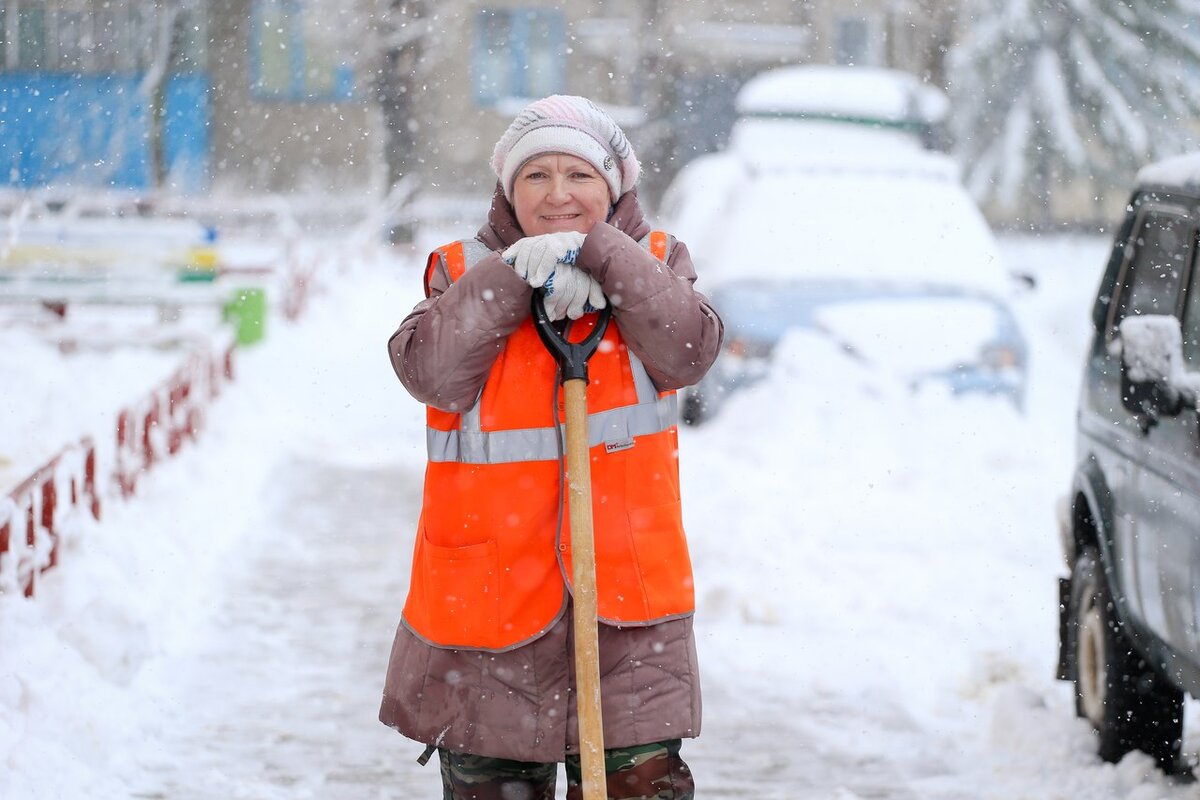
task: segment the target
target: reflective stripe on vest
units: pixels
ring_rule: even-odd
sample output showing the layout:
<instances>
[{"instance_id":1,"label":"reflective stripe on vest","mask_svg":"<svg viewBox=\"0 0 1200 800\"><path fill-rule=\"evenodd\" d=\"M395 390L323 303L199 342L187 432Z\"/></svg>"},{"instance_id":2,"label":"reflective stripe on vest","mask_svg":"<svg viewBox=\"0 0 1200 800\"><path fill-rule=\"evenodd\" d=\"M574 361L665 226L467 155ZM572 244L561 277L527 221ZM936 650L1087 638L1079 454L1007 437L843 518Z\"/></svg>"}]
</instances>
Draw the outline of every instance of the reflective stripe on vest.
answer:
<instances>
[{"instance_id":1,"label":"reflective stripe on vest","mask_svg":"<svg viewBox=\"0 0 1200 800\"><path fill-rule=\"evenodd\" d=\"M472 407L462 414L458 427L450 430L427 427L427 452L429 461L488 464L557 460L561 457L562 426L515 430L483 431L481 424L481 398L477 398ZM674 392L659 393L639 358L629 349L628 354L638 404L588 414L589 447L626 441L633 437L663 432L675 425L678 418L678 401ZM467 270L491 251L478 240L466 240L436 250L445 258L451 281L455 281ZM665 260L667 239L663 231L653 231L639 242L661 260ZM430 270L435 266L431 259Z\"/></svg>"},{"instance_id":2,"label":"reflective stripe on vest","mask_svg":"<svg viewBox=\"0 0 1200 800\"><path fill-rule=\"evenodd\" d=\"M559 460L560 456L559 430L548 428L485 432L478 429L478 402L463 418L462 429L447 431L427 429L428 460L435 462L454 462L476 464L493 464L529 461ZM622 442L632 437L665 431L674 425L678 415L677 398L673 393L648 403L588 414L588 447L606 443ZM474 428L468 421L474 418Z\"/></svg>"}]
</instances>

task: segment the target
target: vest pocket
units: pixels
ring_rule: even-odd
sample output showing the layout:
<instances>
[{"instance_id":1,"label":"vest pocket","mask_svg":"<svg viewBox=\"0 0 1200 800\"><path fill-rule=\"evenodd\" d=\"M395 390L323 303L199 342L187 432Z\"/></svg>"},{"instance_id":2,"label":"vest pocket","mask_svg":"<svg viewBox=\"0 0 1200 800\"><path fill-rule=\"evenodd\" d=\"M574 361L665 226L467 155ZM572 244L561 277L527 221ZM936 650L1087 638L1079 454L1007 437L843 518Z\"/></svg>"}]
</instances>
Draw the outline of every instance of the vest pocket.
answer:
<instances>
[{"instance_id":1,"label":"vest pocket","mask_svg":"<svg viewBox=\"0 0 1200 800\"><path fill-rule=\"evenodd\" d=\"M681 519L681 505L679 501L648 507L629 509L628 514L637 563L641 573L646 598L648 618L652 619L694 611L694 593L691 563Z\"/></svg>"},{"instance_id":2,"label":"vest pocket","mask_svg":"<svg viewBox=\"0 0 1200 800\"><path fill-rule=\"evenodd\" d=\"M497 576L498 560L496 541L492 540L460 547L436 546L426 535L423 542L424 557L421 565L424 593L433 641L441 645L479 647L496 632L498 606Z\"/></svg>"}]
</instances>

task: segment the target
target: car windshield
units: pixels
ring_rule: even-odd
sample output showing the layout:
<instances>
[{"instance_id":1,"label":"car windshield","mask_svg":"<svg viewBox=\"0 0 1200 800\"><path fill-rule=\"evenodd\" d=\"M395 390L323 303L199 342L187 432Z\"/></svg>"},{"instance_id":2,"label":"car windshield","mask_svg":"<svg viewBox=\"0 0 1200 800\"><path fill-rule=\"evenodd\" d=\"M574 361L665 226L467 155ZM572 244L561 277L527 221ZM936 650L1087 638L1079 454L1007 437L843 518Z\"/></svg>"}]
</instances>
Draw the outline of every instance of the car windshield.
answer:
<instances>
[{"instance_id":1,"label":"car windshield","mask_svg":"<svg viewBox=\"0 0 1200 800\"><path fill-rule=\"evenodd\" d=\"M972 355L984 341L992 337L1005 322L998 303L988 296L945 287L838 281L809 281L801 279L751 279L724 284L711 296L731 337L771 344L780 340L790 330L807 326L836 334L842 340L860 342L856 349L882 352L891 345L912 350L938 351L937 360L944 360L946 348L959 348Z\"/></svg>"},{"instance_id":2,"label":"car windshield","mask_svg":"<svg viewBox=\"0 0 1200 800\"><path fill-rule=\"evenodd\" d=\"M787 330L795 327L808 318L810 300L798 282L757 280L726 284L713 294L712 301L720 313L728 331L737 332L738 336L764 342L773 343L779 340Z\"/></svg>"}]
</instances>

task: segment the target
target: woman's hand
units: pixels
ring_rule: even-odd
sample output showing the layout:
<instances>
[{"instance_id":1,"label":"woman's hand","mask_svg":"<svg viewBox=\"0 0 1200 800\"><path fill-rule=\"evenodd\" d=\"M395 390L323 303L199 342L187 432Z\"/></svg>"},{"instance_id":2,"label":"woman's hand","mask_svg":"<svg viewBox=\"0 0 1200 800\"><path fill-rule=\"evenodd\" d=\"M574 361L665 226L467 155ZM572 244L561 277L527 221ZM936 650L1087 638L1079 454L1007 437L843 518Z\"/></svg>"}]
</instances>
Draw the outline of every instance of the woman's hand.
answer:
<instances>
[{"instance_id":1,"label":"woman's hand","mask_svg":"<svg viewBox=\"0 0 1200 800\"><path fill-rule=\"evenodd\" d=\"M579 268L569 264L560 263L544 284L545 291L544 306L550 320L555 321L565 318L577 319L585 313L602 309L606 304L606 299L600 286L590 275Z\"/></svg>"},{"instance_id":2,"label":"woman's hand","mask_svg":"<svg viewBox=\"0 0 1200 800\"><path fill-rule=\"evenodd\" d=\"M503 259L514 267L517 274L534 288L542 287L560 264L573 264L584 242L585 234L577 232L558 232L526 237L506 249L503 253Z\"/></svg>"}]
</instances>

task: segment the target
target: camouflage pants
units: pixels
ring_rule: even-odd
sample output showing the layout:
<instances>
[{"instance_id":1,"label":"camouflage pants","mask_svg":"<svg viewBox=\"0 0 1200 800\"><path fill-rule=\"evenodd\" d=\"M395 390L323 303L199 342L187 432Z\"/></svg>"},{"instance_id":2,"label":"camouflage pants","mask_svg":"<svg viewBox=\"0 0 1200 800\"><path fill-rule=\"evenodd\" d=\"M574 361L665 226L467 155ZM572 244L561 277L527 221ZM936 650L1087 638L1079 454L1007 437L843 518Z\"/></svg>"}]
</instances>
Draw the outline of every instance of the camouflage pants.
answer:
<instances>
[{"instance_id":1,"label":"camouflage pants","mask_svg":"<svg viewBox=\"0 0 1200 800\"><path fill-rule=\"evenodd\" d=\"M458 753L438 748L444 792L443 800L553 800L557 773L557 763L524 762ZM609 800L693 800L694 786L689 769L680 757L681 740L677 739L652 744L605 750L607 791ZM566 762L567 800L580 800L582 796L580 782L581 770L578 756L569 756Z\"/></svg>"}]
</instances>

